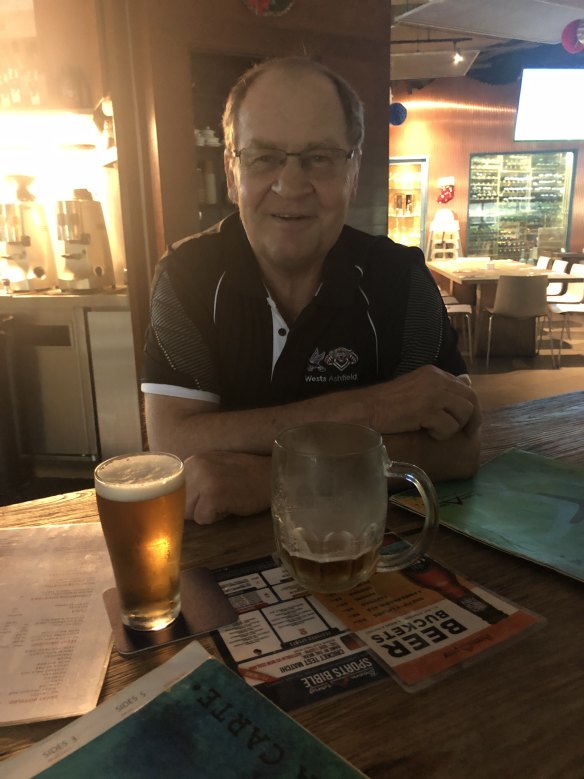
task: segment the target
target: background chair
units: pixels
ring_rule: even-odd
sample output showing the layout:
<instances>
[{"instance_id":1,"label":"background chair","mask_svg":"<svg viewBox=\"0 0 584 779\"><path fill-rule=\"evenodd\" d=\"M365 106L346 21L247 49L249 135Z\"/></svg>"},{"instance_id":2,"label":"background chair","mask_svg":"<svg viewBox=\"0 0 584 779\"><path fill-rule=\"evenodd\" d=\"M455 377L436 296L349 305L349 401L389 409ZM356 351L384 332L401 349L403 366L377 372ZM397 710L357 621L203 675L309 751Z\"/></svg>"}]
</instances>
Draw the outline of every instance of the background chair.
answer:
<instances>
[{"instance_id":1,"label":"background chair","mask_svg":"<svg viewBox=\"0 0 584 779\"><path fill-rule=\"evenodd\" d=\"M567 284L560 282L559 285L567 288L562 294L554 295L549 295L549 288L553 284L548 284L548 288L547 297L548 303L578 303L583 301L584 297L584 281L580 281ZM569 268L568 275L584 276L584 264L575 263Z\"/></svg>"},{"instance_id":2,"label":"background chair","mask_svg":"<svg viewBox=\"0 0 584 779\"><path fill-rule=\"evenodd\" d=\"M461 303L454 298L451 299L455 302L445 302L447 313L451 322L454 323L457 318L462 318L465 322L465 340L466 350L471 364L473 359L473 347L472 324L473 310L471 305Z\"/></svg>"},{"instance_id":3,"label":"background chair","mask_svg":"<svg viewBox=\"0 0 584 779\"><path fill-rule=\"evenodd\" d=\"M442 297L443 301L445 305L456 304L460 303L459 302L456 297L453 296L444 290L440 289L440 293Z\"/></svg>"},{"instance_id":4,"label":"background chair","mask_svg":"<svg viewBox=\"0 0 584 779\"><path fill-rule=\"evenodd\" d=\"M584 302L579 303L563 304L550 304L549 308L552 314L558 314L562 315L562 326L558 351L557 366L559 369L561 362L561 353L564 334L570 314L584 314Z\"/></svg>"},{"instance_id":5,"label":"background chair","mask_svg":"<svg viewBox=\"0 0 584 779\"><path fill-rule=\"evenodd\" d=\"M537 269L548 269L550 261L550 257L544 256L543 255L538 258L536 265Z\"/></svg>"},{"instance_id":6,"label":"background chair","mask_svg":"<svg viewBox=\"0 0 584 779\"><path fill-rule=\"evenodd\" d=\"M573 282L569 284L561 284L564 288L563 294L553 295L549 295L549 284L547 298L548 304L577 305L584 302L584 281L579 282ZM584 264L575 263L571 267L568 273L571 275L584 276ZM566 311L562 323L562 334L566 331L571 338L569 314L574 312Z\"/></svg>"},{"instance_id":7,"label":"background chair","mask_svg":"<svg viewBox=\"0 0 584 779\"><path fill-rule=\"evenodd\" d=\"M562 315L562 324L558 354L557 364L559 369L561 362L561 353L564 334L566 330L570 338L570 314L584 314L584 282L575 282L569 285L567 295L561 295L554 299L559 302L550 302L549 308L552 315ZM575 264L570 268L570 273L576 275L584 275L584 264Z\"/></svg>"},{"instance_id":8,"label":"background chair","mask_svg":"<svg viewBox=\"0 0 584 779\"><path fill-rule=\"evenodd\" d=\"M559 295L566 291L565 286L561 281L559 282L552 282L548 284L547 293L548 296L554 296ZM551 270L556 273L565 273L568 265L568 262L564 260L554 260L551 266Z\"/></svg>"},{"instance_id":9,"label":"background chair","mask_svg":"<svg viewBox=\"0 0 584 779\"><path fill-rule=\"evenodd\" d=\"M483 309L489 315L486 361L486 367L489 368L493 321L498 317L521 320L532 319L537 323L537 341L536 352L538 354L542 335L542 318L547 316L549 332L552 367L556 368L553 348L552 335L552 326L546 293L548 284L547 276L532 276L502 275L498 282L493 306Z\"/></svg>"}]
</instances>

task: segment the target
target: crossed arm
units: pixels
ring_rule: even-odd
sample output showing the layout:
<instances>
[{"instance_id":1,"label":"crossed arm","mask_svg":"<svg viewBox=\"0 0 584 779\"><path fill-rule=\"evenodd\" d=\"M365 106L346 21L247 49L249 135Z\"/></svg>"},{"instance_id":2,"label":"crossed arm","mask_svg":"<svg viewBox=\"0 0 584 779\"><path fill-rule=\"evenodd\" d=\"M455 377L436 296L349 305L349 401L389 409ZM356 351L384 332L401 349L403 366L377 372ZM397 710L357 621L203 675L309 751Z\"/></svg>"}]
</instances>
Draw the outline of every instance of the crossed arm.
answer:
<instances>
[{"instance_id":1,"label":"crossed arm","mask_svg":"<svg viewBox=\"0 0 584 779\"><path fill-rule=\"evenodd\" d=\"M147 393L145 406L147 430L151 449L173 452L185 460L187 476L187 514L203 525L228 514L250 515L270 506L270 454L273 442L280 431L288 427L313 421L343 421L367 425L382 433L392 459L413 462L422 467L435 480L470 476L477 470L479 460L481 415L477 397L466 380L448 374L433 366L425 366L394 380L367 387L322 395L311 399L280 406L239 411L220 411L215 404Z\"/></svg>"}]
</instances>

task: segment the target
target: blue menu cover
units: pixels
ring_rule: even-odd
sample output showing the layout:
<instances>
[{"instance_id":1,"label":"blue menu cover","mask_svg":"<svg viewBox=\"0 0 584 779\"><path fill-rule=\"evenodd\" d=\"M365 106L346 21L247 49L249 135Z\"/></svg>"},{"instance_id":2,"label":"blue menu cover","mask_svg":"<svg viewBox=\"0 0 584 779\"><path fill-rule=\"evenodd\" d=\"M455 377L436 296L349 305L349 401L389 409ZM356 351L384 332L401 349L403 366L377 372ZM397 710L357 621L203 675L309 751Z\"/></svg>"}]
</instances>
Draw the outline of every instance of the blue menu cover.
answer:
<instances>
[{"instance_id":1,"label":"blue menu cover","mask_svg":"<svg viewBox=\"0 0 584 779\"><path fill-rule=\"evenodd\" d=\"M200 779L238 779L242 777L290 779L352 779L365 776L275 706L220 662L211 658L195 641L169 661L143 677L84 716L12 759L3 762L0 772L5 779L25 779L36 776L46 779L132 779L196 777Z\"/></svg>"},{"instance_id":2,"label":"blue menu cover","mask_svg":"<svg viewBox=\"0 0 584 779\"><path fill-rule=\"evenodd\" d=\"M501 550L540 564L584 582L584 468L578 465L545 457L517 449L511 449L482 466L472 479L447 482L436 485L439 502L440 522L445 526ZM392 496L392 502L418 513L423 513L423 507L415 492L409 490Z\"/></svg>"}]
</instances>

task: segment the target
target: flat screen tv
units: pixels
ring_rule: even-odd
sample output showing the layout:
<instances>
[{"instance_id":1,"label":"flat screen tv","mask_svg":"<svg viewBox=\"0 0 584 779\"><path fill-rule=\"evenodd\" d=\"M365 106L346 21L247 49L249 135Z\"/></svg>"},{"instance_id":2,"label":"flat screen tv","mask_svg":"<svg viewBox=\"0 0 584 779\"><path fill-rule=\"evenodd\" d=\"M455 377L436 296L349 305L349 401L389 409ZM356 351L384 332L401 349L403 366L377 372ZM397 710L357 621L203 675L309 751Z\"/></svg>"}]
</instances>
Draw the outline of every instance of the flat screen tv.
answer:
<instances>
[{"instance_id":1,"label":"flat screen tv","mask_svg":"<svg viewBox=\"0 0 584 779\"><path fill-rule=\"evenodd\" d=\"M584 140L584 68L564 69L526 69L522 73L519 98L515 124L514 141L520 141Z\"/></svg>"}]
</instances>

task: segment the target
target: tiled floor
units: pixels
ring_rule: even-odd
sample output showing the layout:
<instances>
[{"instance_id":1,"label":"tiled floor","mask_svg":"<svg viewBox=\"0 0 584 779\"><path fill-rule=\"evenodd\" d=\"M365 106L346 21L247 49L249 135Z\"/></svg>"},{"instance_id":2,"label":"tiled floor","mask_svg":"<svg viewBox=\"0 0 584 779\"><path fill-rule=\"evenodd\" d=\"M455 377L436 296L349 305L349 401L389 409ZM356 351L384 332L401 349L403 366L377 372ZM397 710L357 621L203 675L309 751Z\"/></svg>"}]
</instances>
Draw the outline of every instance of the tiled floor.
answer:
<instances>
[{"instance_id":1,"label":"tiled floor","mask_svg":"<svg viewBox=\"0 0 584 779\"><path fill-rule=\"evenodd\" d=\"M476 358L470 367L470 371L474 387L480 397L482 406L485 410L526 400L580 390L584 390L584 316L573 320L570 336L563 344L561 368L557 370L552 369L548 342L544 339L540 354L532 358L492 358L488 372L483 358ZM86 479L65 479L43 478L30 480L14 489L0 494L0 506L90 487L92 482ZM557 338L560 329L554 332Z\"/></svg>"}]
</instances>

